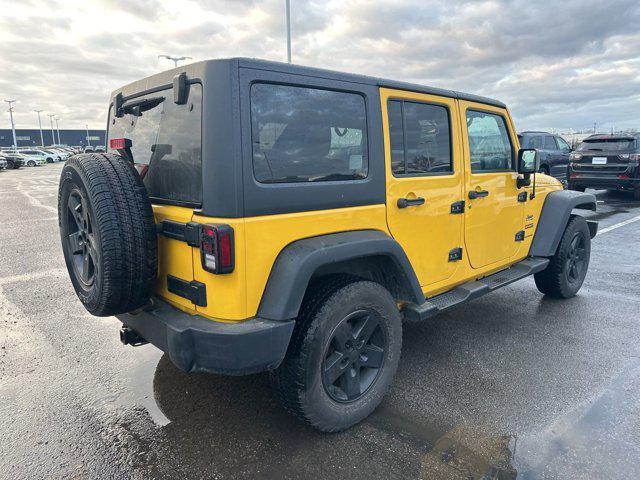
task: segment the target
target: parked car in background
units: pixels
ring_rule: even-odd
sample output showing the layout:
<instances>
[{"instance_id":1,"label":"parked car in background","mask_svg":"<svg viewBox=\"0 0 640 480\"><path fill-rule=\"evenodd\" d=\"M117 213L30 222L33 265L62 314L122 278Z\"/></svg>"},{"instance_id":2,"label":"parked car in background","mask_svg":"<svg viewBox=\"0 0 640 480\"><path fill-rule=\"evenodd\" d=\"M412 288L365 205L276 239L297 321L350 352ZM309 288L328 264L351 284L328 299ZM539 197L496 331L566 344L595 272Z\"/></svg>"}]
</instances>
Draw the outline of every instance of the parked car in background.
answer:
<instances>
[{"instance_id":1,"label":"parked car in background","mask_svg":"<svg viewBox=\"0 0 640 480\"><path fill-rule=\"evenodd\" d=\"M2 158L7 164L6 168L9 169L16 169L21 167L22 165L22 161L21 159L17 159L12 156L6 152L2 152L1 154L0 152L0 158Z\"/></svg>"},{"instance_id":2,"label":"parked car in background","mask_svg":"<svg viewBox=\"0 0 640 480\"><path fill-rule=\"evenodd\" d=\"M42 158L44 158L47 163L52 163L54 162L54 158L53 154L45 152L45 151L37 149L30 149L28 150L20 150L20 153L27 155L38 156Z\"/></svg>"},{"instance_id":3,"label":"parked car in background","mask_svg":"<svg viewBox=\"0 0 640 480\"><path fill-rule=\"evenodd\" d=\"M7 168L14 169L18 169L25 165L26 157L16 152L12 152L4 151L3 155L7 162Z\"/></svg>"},{"instance_id":4,"label":"parked car in background","mask_svg":"<svg viewBox=\"0 0 640 480\"><path fill-rule=\"evenodd\" d=\"M560 136L544 132L526 131L518 135L520 142L521 148L534 149L537 151L540 164L540 172L554 177L566 184L567 179L567 169L570 159L570 155L572 150L569 144Z\"/></svg>"},{"instance_id":5,"label":"parked car in background","mask_svg":"<svg viewBox=\"0 0 640 480\"><path fill-rule=\"evenodd\" d=\"M4 156L0 156L0 170L3 170L7 168L7 162Z\"/></svg>"},{"instance_id":6,"label":"parked car in background","mask_svg":"<svg viewBox=\"0 0 640 480\"><path fill-rule=\"evenodd\" d=\"M71 153L59 147L55 147L51 149L51 150L58 154L61 160L66 160L71 154Z\"/></svg>"},{"instance_id":7,"label":"parked car in background","mask_svg":"<svg viewBox=\"0 0 640 480\"><path fill-rule=\"evenodd\" d=\"M92 146L86 146L84 149L84 153L89 153L94 152L94 147Z\"/></svg>"},{"instance_id":8,"label":"parked car in background","mask_svg":"<svg viewBox=\"0 0 640 480\"><path fill-rule=\"evenodd\" d=\"M106 150L104 146L96 146L94 150L96 152L105 152Z\"/></svg>"},{"instance_id":9,"label":"parked car in background","mask_svg":"<svg viewBox=\"0 0 640 480\"><path fill-rule=\"evenodd\" d=\"M58 162L63 160L64 159L62 154L59 152L53 149L48 149L44 151L52 156L54 162Z\"/></svg>"},{"instance_id":10,"label":"parked car in background","mask_svg":"<svg viewBox=\"0 0 640 480\"><path fill-rule=\"evenodd\" d=\"M640 200L640 135L617 134L619 135L592 135L584 140L571 155L571 160L568 171L569 176L568 187L573 190L583 191L587 188L610 189L620 190L633 192L635 200Z\"/></svg>"}]
</instances>

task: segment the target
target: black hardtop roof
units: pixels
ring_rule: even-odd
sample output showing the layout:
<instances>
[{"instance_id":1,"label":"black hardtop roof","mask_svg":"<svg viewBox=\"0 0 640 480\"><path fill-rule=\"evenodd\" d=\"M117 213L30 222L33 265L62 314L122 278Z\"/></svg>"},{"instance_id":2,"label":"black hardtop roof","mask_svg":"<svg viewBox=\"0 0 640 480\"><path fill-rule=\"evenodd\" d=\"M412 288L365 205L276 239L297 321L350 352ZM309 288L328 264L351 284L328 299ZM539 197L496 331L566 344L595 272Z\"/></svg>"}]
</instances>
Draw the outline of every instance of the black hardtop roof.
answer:
<instances>
[{"instance_id":1,"label":"black hardtop roof","mask_svg":"<svg viewBox=\"0 0 640 480\"><path fill-rule=\"evenodd\" d=\"M182 72L186 72L188 76L203 77L209 66L224 63L235 63L240 67L251 68L296 75L310 76L344 82L356 83L436 95L482 103L499 107L506 108L504 103L494 99L466 93L445 89L357 74L347 73L318 68L272 61L239 57L237 58L206 60L174 68L128 84L114 91L112 97L121 92L125 97L131 95L163 85L167 85L171 83L174 76Z\"/></svg>"}]
</instances>

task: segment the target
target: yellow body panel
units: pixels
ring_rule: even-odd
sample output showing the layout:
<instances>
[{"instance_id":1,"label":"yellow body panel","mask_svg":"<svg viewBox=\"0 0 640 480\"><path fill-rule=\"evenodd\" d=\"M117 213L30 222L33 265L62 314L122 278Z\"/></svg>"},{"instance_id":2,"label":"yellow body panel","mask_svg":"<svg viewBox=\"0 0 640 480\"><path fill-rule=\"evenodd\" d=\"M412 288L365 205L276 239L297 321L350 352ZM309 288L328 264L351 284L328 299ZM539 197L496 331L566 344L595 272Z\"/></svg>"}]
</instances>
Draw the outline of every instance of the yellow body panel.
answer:
<instances>
[{"instance_id":1,"label":"yellow body panel","mask_svg":"<svg viewBox=\"0 0 640 480\"><path fill-rule=\"evenodd\" d=\"M247 268L247 313L252 316L256 313L272 267L277 256L284 247L296 240L320 235L346 231L369 229L387 232L386 217L386 210L384 205L375 205L337 209L245 218L245 229Z\"/></svg>"},{"instance_id":2,"label":"yellow body panel","mask_svg":"<svg viewBox=\"0 0 640 480\"><path fill-rule=\"evenodd\" d=\"M170 274L179 278L187 280L193 279L193 248L184 242L158 235L158 280L156 284L156 293L170 303L184 311L195 314L195 307L191 301L183 297L170 293L167 289L167 275ZM185 207L162 205L152 205L156 224L168 220L185 223L192 221L193 209Z\"/></svg>"},{"instance_id":3,"label":"yellow body panel","mask_svg":"<svg viewBox=\"0 0 640 480\"><path fill-rule=\"evenodd\" d=\"M234 229L235 267L231 274L214 275L202 269L199 249L159 235L159 277L156 293L183 311L223 321L239 321L256 315L272 268L279 253L289 244L300 239L337 232L370 229L382 231L393 236L405 250L427 297L444 292L458 285L499 271L526 257L536 228L545 195L562 187L554 178L539 175L535 198L524 203L517 201L516 172L471 174L465 116L465 108L495 111L505 117L513 144L519 147L513 124L506 109L443 97L381 88L381 103L385 149L387 204L234 219L203 217L184 207L153 205L156 223L166 219L179 222L222 223L230 225ZM449 107L452 126L452 151L455 173L448 175L413 177L396 177L392 176L387 101L391 98L439 104ZM206 285L207 307L195 307L191 301L168 292L166 282L167 273L188 281L194 279ZM418 208L397 209L397 198L425 197L425 204ZM469 201L467 192L477 187L491 191L490 197ZM451 203L461 200L468 202L464 214L450 214ZM463 246L462 261L448 262L448 251ZM525 241L514 242L515 232L525 229Z\"/></svg>"},{"instance_id":4,"label":"yellow body panel","mask_svg":"<svg viewBox=\"0 0 640 480\"><path fill-rule=\"evenodd\" d=\"M450 211L452 203L463 199L462 188L463 178L462 153L458 133L460 128L456 103L455 99L404 91L382 88L380 92L385 144L387 219L389 230L393 236L403 247L415 271L421 286L426 286L450 278L455 274L460 262L448 262L448 254L452 249L461 246L463 230L463 215L451 215ZM391 148L389 136L388 102L392 98L444 106L449 110L451 122L452 153L455 173L435 176L394 176L391 167ZM426 200L423 205L398 209L397 199L422 197Z\"/></svg>"},{"instance_id":5,"label":"yellow body panel","mask_svg":"<svg viewBox=\"0 0 640 480\"><path fill-rule=\"evenodd\" d=\"M485 111L503 116L506 122L512 144L517 150L518 140L509 117L505 109L466 101L460 101L460 118L463 119L462 137L465 161L465 191L467 195L467 207L465 215L465 245L470 265L475 269L494 266L499 267L507 263L512 263L512 259L518 255L522 243L514 240L517 232L523 229L524 204L517 201L517 196L522 190L517 188L518 175L515 171L503 172L471 173L469 145L466 123L466 113L468 109ZM469 199L467 193L473 190L490 192L488 197Z\"/></svg>"}]
</instances>

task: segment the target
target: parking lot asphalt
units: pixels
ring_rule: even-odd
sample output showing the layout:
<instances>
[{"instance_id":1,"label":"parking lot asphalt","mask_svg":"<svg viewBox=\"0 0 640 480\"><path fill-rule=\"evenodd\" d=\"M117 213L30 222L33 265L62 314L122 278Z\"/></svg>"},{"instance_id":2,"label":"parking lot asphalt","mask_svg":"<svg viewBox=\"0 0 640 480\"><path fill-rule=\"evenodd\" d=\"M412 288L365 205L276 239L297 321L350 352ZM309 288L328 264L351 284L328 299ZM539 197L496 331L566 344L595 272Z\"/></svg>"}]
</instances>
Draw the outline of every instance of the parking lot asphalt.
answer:
<instances>
[{"instance_id":1,"label":"parking lot asphalt","mask_svg":"<svg viewBox=\"0 0 640 480\"><path fill-rule=\"evenodd\" d=\"M377 412L363 423L341 434L321 434L302 425L282 410L264 374L242 377L183 374L155 346L123 347L118 340L119 322L113 317L97 318L87 314L76 297L64 267L57 227L57 184L62 164L0 173L0 478L313 478L532 479L639 478L640 466L640 205L627 194L597 192L601 233L592 243L591 267L579 296L562 302L539 295L531 278L523 280L426 322L405 325L402 359L394 386Z\"/></svg>"}]
</instances>

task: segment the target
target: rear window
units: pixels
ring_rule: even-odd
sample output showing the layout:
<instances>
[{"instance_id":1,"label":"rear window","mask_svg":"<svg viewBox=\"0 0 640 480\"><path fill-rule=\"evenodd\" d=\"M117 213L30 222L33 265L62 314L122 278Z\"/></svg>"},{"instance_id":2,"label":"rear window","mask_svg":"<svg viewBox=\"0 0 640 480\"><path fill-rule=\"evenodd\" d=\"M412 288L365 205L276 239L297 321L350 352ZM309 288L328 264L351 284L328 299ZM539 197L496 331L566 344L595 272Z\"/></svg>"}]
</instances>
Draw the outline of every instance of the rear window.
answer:
<instances>
[{"instance_id":1,"label":"rear window","mask_svg":"<svg viewBox=\"0 0 640 480\"><path fill-rule=\"evenodd\" d=\"M256 180L262 183L284 183L356 180L366 178L368 170L368 158L366 128L366 112L364 99L361 95L344 92L270 84L256 83L251 88L252 149L254 173Z\"/></svg>"},{"instance_id":2,"label":"rear window","mask_svg":"<svg viewBox=\"0 0 640 480\"><path fill-rule=\"evenodd\" d=\"M608 139L586 140L581 143L577 149L579 151L586 151L590 150L595 151L622 151L634 149L634 140L627 138L619 138L617 139Z\"/></svg>"},{"instance_id":3,"label":"rear window","mask_svg":"<svg viewBox=\"0 0 640 480\"><path fill-rule=\"evenodd\" d=\"M142 176L150 198L156 201L179 204L200 205L202 201L201 113L202 107L202 88L200 84L192 84L189 88L189 95L186 104L178 105L174 103L171 89L147 95L125 102L125 116L117 118L110 112L109 138L129 138L132 143L132 156Z\"/></svg>"}]
</instances>

